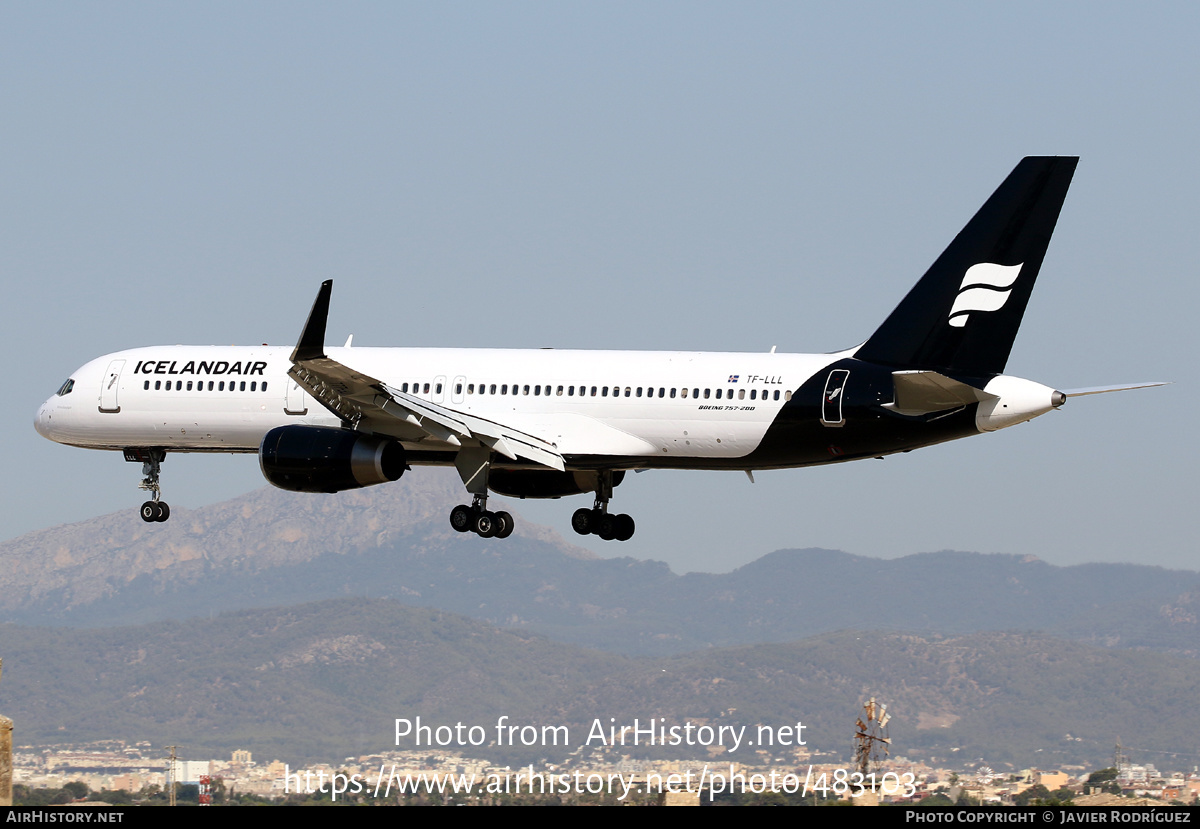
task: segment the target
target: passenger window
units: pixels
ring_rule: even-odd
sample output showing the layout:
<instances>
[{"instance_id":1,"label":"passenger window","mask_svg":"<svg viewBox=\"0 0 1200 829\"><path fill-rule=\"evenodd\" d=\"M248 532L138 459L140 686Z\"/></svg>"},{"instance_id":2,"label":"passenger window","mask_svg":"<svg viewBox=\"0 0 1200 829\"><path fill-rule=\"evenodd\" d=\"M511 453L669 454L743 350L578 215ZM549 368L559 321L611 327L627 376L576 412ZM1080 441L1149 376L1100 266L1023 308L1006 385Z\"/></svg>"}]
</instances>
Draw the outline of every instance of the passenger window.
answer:
<instances>
[{"instance_id":1,"label":"passenger window","mask_svg":"<svg viewBox=\"0 0 1200 829\"><path fill-rule=\"evenodd\" d=\"M250 388L251 392L256 391L257 382L256 381L252 381L251 384Z\"/></svg>"},{"instance_id":2,"label":"passenger window","mask_svg":"<svg viewBox=\"0 0 1200 829\"><path fill-rule=\"evenodd\" d=\"M523 395L529 395L530 391L530 386L527 384L523 386L523 390L522 391Z\"/></svg>"},{"instance_id":3,"label":"passenger window","mask_svg":"<svg viewBox=\"0 0 1200 829\"><path fill-rule=\"evenodd\" d=\"M752 389L750 393L750 399L755 401L756 397L756 390Z\"/></svg>"},{"instance_id":4,"label":"passenger window","mask_svg":"<svg viewBox=\"0 0 1200 829\"><path fill-rule=\"evenodd\" d=\"M676 389L671 387L670 392L670 398L674 399L676 396Z\"/></svg>"},{"instance_id":5,"label":"passenger window","mask_svg":"<svg viewBox=\"0 0 1200 829\"><path fill-rule=\"evenodd\" d=\"M594 397L597 395L597 387L593 386L590 391L591 396Z\"/></svg>"},{"instance_id":6,"label":"passenger window","mask_svg":"<svg viewBox=\"0 0 1200 829\"><path fill-rule=\"evenodd\" d=\"M609 389L606 385L605 387L602 387L601 394L602 397L607 397Z\"/></svg>"},{"instance_id":7,"label":"passenger window","mask_svg":"<svg viewBox=\"0 0 1200 829\"><path fill-rule=\"evenodd\" d=\"M568 387L568 396L574 396L575 390L575 385L574 387L573 385Z\"/></svg>"},{"instance_id":8,"label":"passenger window","mask_svg":"<svg viewBox=\"0 0 1200 829\"><path fill-rule=\"evenodd\" d=\"M688 389L684 388L681 391L681 397L685 399L688 397Z\"/></svg>"},{"instance_id":9,"label":"passenger window","mask_svg":"<svg viewBox=\"0 0 1200 829\"><path fill-rule=\"evenodd\" d=\"M429 383L425 383L423 387L424 393L427 394L430 392L430 385Z\"/></svg>"},{"instance_id":10,"label":"passenger window","mask_svg":"<svg viewBox=\"0 0 1200 829\"><path fill-rule=\"evenodd\" d=\"M144 383L144 390L149 390L149 385L150 381L146 380Z\"/></svg>"},{"instance_id":11,"label":"passenger window","mask_svg":"<svg viewBox=\"0 0 1200 829\"><path fill-rule=\"evenodd\" d=\"M188 380L186 386L187 390L190 391L193 389L193 381Z\"/></svg>"},{"instance_id":12,"label":"passenger window","mask_svg":"<svg viewBox=\"0 0 1200 829\"><path fill-rule=\"evenodd\" d=\"M560 385L557 387L556 394L558 396L562 396L564 392L564 387Z\"/></svg>"},{"instance_id":13,"label":"passenger window","mask_svg":"<svg viewBox=\"0 0 1200 829\"><path fill-rule=\"evenodd\" d=\"M443 389L443 385L439 382L436 386L436 394L442 394Z\"/></svg>"},{"instance_id":14,"label":"passenger window","mask_svg":"<svg viewBox=\"0 0 1200 829\"><path fill-rule=\"evenodd\" d=\"M540 396L541 390L541 386L539 385L535 385L534 390L534 395L536 396Z\"/></svg>"},{"instance_id":15,"label":"passenger window","mask_svg":"<svg viewBox=\"0 0 1200 829\"><path fill-rule=\"evenodd\" d=\"M631 387L626 387L625 389L624 396L628 398L629 397L631 396Z\"/></svg>"},{"instance_id":16,"label":"passenger window","mask_svg":"<svg viewBox=\"0 0 1200 829\"><path fill-rule=\"evenodd\" d=\"M744 400L745 398L745 389L740 389L738 392L738 399L740 400Z\"/></svg>"},{"instance_id":17,"label":"passenger window","mask_svg":"<svg viewBox=\"0 0 1200 829\"><path fill-rule=\"evenodd\" d=\"M161 381L155 381L155 390L161 390Z\"/></svg>"},{"instance_id":18,"label":"passenger window","mask_svg":"<svg viewBox=\"0 0 1200 829\"><path fill-rule=\"evenodd\" d=\"M792 398L792 392L790 391L786 391L785 394L785 401L790 401Z\"/></svg>"},{"instance_id":19,"label":"passenger window","mask_svg":"<svg viewBox=\"0 0 1200 829\"><path fill-rule=\"evenodd\" d=\"M665 388L661 387L658 390L658 397L662 399L665 395Z\"/></svg>"},{"instance_id":20,"label":"passenger window","mask_svg":"<svg viewBox=\"0 0 1200 829\"><path fill-rule=\"evenodd\" d=\"M239 390L243 392L246 390L246 382L244 381L240 381L240 386Z\"/></svg>"},{"instance_id":21,"label":"passenger window","mask_svg":"<svg viewBox=\"0 0 1200 829\"><path fill-rule=\"evenodd\" d=\"M780 398L780 394L779 390L775 390L773 395L773 399L777 402Z\"/></svg>"},{"instance_id":22,"label":"passenger window","mask_svg":"<svg viewBox=\"0 0 1200 829\"><path fill-rule=\"evenodd\" d=\"M494 395L496 392L497 388L495 384L491 384L489 388L489 393Z\"/></svg>"},{"instance_id":23,"label":"passenger window","mask_svg":"<svg viewBox=\"0 0 1200 829\"><path fill-rule=\"evenodd\" d=\"M704 391L704 395L703 395L705 399L709 399L710 395L710 389L706 388Z\"/></svg>"},{"instance_id":24,"label":"passenger window","mask_svg":"<svg viewBox=\"0 0 1200 829\"><path fill-rule=\"evenodd\" d=\"M719 388L716 391L716 399L720 400L722 397L723 390Z\"/></svg>"},{"instance_id":25,"label":"passenger window","mask_svg":"<svg viewBox=\"0 0 1200 829\"><path fill-rule=\"evenodd\" d=\"M402 393L406 393L408 392L409 384L406 382L404 382L401 387L401 389Z\"/></svg>"},{"instance_id":26,"label":"passenger window","mask_svg":"<svg viewBox=\"0 0 1200 829\"><path fill-rule=\"evenodd\" d=\"M455 386L455 394L457 395L461 395L462 393L462 384L458 382Z\"/></svg>"},{"instance_id":27,"label":"passenger window","mask_svg":"<svg viewBox=\"0 0 1200 829\"><path fill-rule=\"evenodd\" d=\"M267 383L265 380L262 384L261 389L264 392L268 391L267 390ZM212 387L212 385L211 381L209 385L210 391Z\"/></svg>"},{"instance_id":28,"label":"passenger window","mask_svg":"<svg viewBox=\"0 0 1200 829\"><path fill-rule=\"evenodd\" d=\"M467 391L468 394L474 394L474 384L468 384ZM461 383L460 386L461 388ZM482 390L482 385L481 388Z\"/></svg>"}]
</instances>

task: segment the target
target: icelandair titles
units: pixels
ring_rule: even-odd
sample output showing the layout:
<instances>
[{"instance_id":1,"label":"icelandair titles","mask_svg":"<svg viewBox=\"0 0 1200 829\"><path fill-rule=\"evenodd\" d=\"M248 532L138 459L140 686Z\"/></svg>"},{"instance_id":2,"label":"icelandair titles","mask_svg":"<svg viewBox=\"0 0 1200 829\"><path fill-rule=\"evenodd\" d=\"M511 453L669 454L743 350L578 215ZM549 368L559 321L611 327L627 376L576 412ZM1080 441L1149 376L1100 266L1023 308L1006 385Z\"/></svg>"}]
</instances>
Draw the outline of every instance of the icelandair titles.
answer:
<instances>
[{"instance_id":1,"label":"icelandair titles","mask_svg":"<svg viewBox=\"0 0 1200 829\"><path fill-rule=\"evenodd\" d=\"M134 370L135 374L175 375L180 374L209 374L216 375L233 374L262 376L267 365L267 361L238 361L231 364L227 361L187 361L181 369L177 369L178 361L138 361Z\"/></svg>"}]
</instances>

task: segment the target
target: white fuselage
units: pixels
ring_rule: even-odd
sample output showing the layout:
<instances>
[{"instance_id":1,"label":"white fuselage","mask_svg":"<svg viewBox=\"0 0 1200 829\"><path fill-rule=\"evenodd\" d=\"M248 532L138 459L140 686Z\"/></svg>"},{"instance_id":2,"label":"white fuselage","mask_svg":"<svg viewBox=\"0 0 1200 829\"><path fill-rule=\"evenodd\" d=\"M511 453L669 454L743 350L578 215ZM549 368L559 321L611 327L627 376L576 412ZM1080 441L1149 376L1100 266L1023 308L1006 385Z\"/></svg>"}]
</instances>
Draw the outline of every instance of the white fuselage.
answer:
<instances>
[{"instance_id":1,"label":"white fuselage","mask_svg":"<svg viewBox=\"0 0 1200 829\"><path fill-rule=\"evenodd\" d=\"M703 469L706 459L726 461L754 451L794 388L844 355L476 349L330 348L329 357L379 379L394 388L465 413L505 423L553 442L564 456L613 456L644 459L644 466L654 466L656 458ZM41 435L61 443L90 448L160 447L172 452L252 452L270 429L283 425L339 426L341 421L305 393L289 376L291 347L168 346L133 349L94 359L72 374L73 388L46 401L37 412L36 427ZM453 447L430 438L404 446L412 450L444 450L451 463Z\"/></svg>"}]
</instances>

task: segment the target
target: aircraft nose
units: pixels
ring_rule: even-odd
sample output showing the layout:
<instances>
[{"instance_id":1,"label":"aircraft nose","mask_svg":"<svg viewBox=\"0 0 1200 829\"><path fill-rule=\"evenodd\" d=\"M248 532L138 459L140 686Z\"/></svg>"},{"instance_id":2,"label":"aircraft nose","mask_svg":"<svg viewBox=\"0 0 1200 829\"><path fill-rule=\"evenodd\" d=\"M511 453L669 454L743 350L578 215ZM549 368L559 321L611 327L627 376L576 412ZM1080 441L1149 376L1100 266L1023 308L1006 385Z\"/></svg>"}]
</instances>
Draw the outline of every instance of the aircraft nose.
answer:
<instances>
[{"instance_id":1,"label":"aircraft nose","mask_svg":"<svg viewBox=\"0 0 1200 829\"><path fill-rule=\"evenodd\" d=\"M41 404L36 414L34 422L35 430L45 438L53 440L52 431L52 412L51 403L49 400Z\"/></svg>"}]
</instances>

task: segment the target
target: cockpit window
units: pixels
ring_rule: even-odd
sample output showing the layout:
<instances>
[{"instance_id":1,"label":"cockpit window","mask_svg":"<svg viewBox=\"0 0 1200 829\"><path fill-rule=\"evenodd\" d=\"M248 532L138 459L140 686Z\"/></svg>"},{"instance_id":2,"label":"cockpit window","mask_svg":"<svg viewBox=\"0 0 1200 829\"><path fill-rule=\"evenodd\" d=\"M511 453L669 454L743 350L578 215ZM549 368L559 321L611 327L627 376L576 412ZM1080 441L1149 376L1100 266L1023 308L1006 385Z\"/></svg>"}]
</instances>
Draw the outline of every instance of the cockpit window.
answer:
<instances>
[{"instance_id":1,"label":"cockpit window","mask_svg":"<svg viewBox=\"0 0 1200 829\"><path fill-rule=\"evenodd\" d=\"M74 383L74 379L69 379L63 383L56 393L56 396L64 396L70 393L73 389Z\"/></svg>"}]
</instances>

